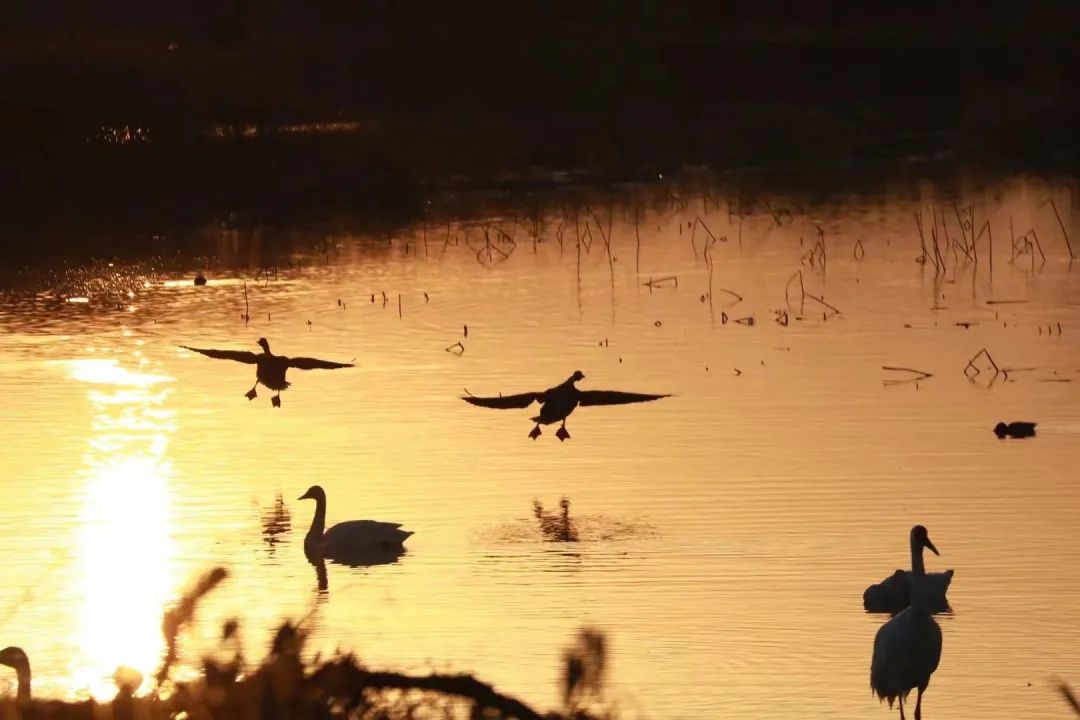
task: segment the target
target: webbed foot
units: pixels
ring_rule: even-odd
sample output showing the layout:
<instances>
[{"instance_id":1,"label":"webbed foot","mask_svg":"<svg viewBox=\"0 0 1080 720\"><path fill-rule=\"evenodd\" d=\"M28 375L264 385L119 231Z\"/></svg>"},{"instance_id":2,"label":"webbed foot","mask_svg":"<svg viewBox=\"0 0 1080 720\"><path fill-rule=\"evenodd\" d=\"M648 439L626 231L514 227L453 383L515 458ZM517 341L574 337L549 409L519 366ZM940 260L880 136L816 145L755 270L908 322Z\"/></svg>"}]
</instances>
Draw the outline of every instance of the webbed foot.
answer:
<instances>
[{"instance_id":1,"label":"webbed foot","mask_svg":"<svg viewBox=\"0 0 1080 720\"><path fill-rule=\"evenodd\" d=\"M528 436L534 440L542 434L538 423L530 432Z\"/></svg>"},{"instance_id":2,"label":"webbed foot","mask_svg":"<svg viewBox=\"0 0 1080 720\"><path fill-rule=\"evenodd\" d=\"M255 387L246 392L244 396L250 400L254 400L257 396Z\"/></svg>"},{"instance_id":3,"label":"webbed foot","mask_svg":"<svg viewBox=\"0 0 1080 720\"><path fill-rule=\"evenodd\" d=\"M562 442L571 437L568 431L566 429L564 424L556 431L556 435Z\"/></svg>"},{"instance_id":4,"label":"webbed foot","mask_svg":"<svg viewBox=\"0 0 1080 720\"><path fill-rule=\"evenodd\" d=\"M276 395L271 398L273 408L274 407L279 407L281 406L281 402L280 397L279 395Z\"/></svg>"}]
</instances>

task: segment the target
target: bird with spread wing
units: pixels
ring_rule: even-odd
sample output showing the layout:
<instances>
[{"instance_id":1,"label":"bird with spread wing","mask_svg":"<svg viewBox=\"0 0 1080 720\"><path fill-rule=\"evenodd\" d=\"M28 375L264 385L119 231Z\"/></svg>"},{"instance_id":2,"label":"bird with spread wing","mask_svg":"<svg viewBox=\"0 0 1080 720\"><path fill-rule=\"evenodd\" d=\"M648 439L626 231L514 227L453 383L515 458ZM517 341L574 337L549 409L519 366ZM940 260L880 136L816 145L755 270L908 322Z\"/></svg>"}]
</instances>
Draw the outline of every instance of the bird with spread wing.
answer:
<instances>
[{"instance_id":1,"label":"bird with spread wing","mask_svg":"<svg viewBox=\"0 0 1080 720\"><path fill-rule=\"evenodd\" d=\"M184 346L179 346L184 349L199 353L211 358L229 360L256 365L256 382L245 395L250 401L257 397L256 387L261 384L277 393L271 398L273 407L281 407L280 393L290 387L290 383L286 380L286 372L290 367L303 370L320 369L332 369L354 367L353 363L340 363L305 357L289 357L272 354L267 338L259 338L258 343L263 349L262 353L243 351L206 349Z\"/></svg>"},{"instance_id":2,"label":"bird with spread wing","mask_svg":"<svg viewBox=\"0 0 1080 720\"><path fill-rule=\"evenodd\" d=\"M549 425L561 421L561 426L555 434L562 442L571 437L566 428L566 419L578 406L626 404L651 401L670 396L669 394L647 394L600 390L579 390L574 383L584 379L584 375L579 369L563 383L543 391L493 397L463 396L463 400L477 406L499 409L526 408L534 402L540 403L540 414L530 419L536 424L528 436L534 440L541 435L540 424Z\"/></svg>"}]
</instances>

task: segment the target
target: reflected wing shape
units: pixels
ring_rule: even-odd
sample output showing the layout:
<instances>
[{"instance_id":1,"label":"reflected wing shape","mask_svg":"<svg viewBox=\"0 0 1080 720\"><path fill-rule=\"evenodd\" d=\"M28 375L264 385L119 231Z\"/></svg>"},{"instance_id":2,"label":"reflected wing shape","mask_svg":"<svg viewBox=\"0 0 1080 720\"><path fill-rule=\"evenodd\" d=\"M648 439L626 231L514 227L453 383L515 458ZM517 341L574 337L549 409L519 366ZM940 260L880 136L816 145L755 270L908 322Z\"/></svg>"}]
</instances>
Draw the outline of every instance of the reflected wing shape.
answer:
<instances>
[{"instance_id":1,"label":"reflected wing shape","mask_svg":"<svg viewBox=\"0 0 1080 720\"><path fill-rule=\"evenodd\" d=\"M289 367L303 370L320 369L333 369L351 367L355 366L351 363L339 363L312 358L299 357L288 358L288 363Z\"/></svg>"},{"instance_id":2,"label":"reflected wing shape","mask_svg":"<svg viewBox=\"0 0 1080 720\"><path fill-rule=\"evenodd\" d=\"M235 361L250 364L256 364L258 361L258 355L252 352L244 351L221 350L209 349L203 349L186 346L180 346L181 348L196 352L215 359L222 359Z\"/></svg>"},{"instance_id":3,"label":"reflected wing shape","mask_svg":"<svg viewBox=\"0 0 1080 720\"><path fill-rule=\"evenodd\" d=\"M465 396L461 398L465 401L478 406L499 409L525 408L537 400L542 393L530 392L521 394L493 397L487 397Z\"/></svg>"},{"instance_id":4,"label":"reflected wing shape","mask_svg":"<svg viewBox=\"0 0 1080 720\"><path fill-rule=\"evenodd\" d=\"M580 392L579 405L583 406L598 405L612 405L645 402L671 396L668 394L646 394L615 391L592 390Z\"/></svg>"}]
</instances>

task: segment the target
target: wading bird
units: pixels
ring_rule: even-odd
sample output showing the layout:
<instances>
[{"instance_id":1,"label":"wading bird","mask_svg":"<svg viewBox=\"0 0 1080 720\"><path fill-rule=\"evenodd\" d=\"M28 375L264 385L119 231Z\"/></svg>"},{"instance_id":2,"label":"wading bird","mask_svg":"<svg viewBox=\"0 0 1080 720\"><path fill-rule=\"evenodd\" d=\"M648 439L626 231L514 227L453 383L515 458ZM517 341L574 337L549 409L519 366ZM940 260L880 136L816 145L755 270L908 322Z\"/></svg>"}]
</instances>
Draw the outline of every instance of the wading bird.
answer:
<instances>
[{"instance_id":1,"label":"wading bird","mask_svg":"<svg viewBox=\"0 0 1080 720\"><path fill-rule=\"evenodd\" d=\"M909 534L912 571L897 570L881 582L867 587L863 595L864 609L870 612L898 613L910 604L910 596L913 577L917 573L923 576L924 589L928 609L932 612L943 612L949 609L946 594L954 574L952 568L942 573L926 573L923 556L923 548L927 547L934 553L939 554L926 535L924 526L914 526Z\"/></svg>"},{"instance_id":2,"label":"wading bird","mask_svg":"<svg viewBox=\"0 0 1080 720\"><path fill-rule=\"evenodd\" d=\"M323 558L340 561L346 564L379 564L386 561L384 555L400 555L403 551L402 543L414 533L403 529L401 524L368 520L356 520L341 522L325 530L327 500L325 491L318 485L313 485L297 499L315 499L316 508L312 523L304 541L304 550L309 560Z\"/></svg>"},{"instance_id":3,"label":"wading bird","mask_svg":"<svg viewBox=\"0 0 1080 720\"><path fill-rule=\"evenodd\" d=\"M286 380L286 373L289 368L304 370L321 369L332 369L353 367L353 363L340 363L305 357L287 357L272 354L266 338L259 338L258 343L264 351L258 354L246 351L203 349L186 346L179 347L216 359L222 359L256 365L256 382L245 395L250 401L257 397L256 387L261 384L277 393L271 398L273 407L281 407L280 393L290 387L290 383Z\"/></svg>"},{"instance_id":4,"label":"wading bird","mask_svg":"<svg viewBox=\"0 0 1080 720\"><path fill-rule=\"evenodd\" d=\"M611 405L645 402L671 396L667 394L645 394L615 391L590 390L586 391L579 390L574 383L585 378L584 374L579 370L562 383L544 391L494 397L478 397L470 395L462 397L465 401L478 406L499 409L525 408L534 402L541 403L540 414L530 419L536 424L528 436L534 440L541 435L540 424L548 425L561 421L561 426L555 434L562 442L571 437L566 428L566 419L578 406Z\"/></svg>"},{"instance_id":5,"label":"wading bird","mask_svg":"<svg viewBox=\"0 0 1080 720\"><path fill-rule=\"evenodd\" d=\"M901 720L905 718L903 703L913 687L918 691L914 720L921 720L921 701L932 674L939 665L942 648L942 631L929 612L926 578L921 566L913 567L910 605L879 628L875 636L870 677L871 688L878 698L887 700L891 709L893 702L898 700ZM912 530L912 537L918 535L926 546L934 549L924 527L918 526Z\"/></svg>"}]
</instances>

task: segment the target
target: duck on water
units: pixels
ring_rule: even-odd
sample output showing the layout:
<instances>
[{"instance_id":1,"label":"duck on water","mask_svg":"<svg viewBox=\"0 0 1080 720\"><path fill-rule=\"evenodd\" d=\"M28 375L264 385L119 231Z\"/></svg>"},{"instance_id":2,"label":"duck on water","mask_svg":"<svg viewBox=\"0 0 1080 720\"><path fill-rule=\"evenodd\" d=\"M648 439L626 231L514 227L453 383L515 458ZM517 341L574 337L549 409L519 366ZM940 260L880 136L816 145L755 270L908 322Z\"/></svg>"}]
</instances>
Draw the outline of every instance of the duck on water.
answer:
<instances>
[{"instance_id":1,"label":"duck on water","mask_svg":"<svg viewBox=\"0 0 1080 720\"><path fill-rule=\"evenodd\" d=\"M562 383L546 390L494 397L463 396L463 400L477 406L500 409L526 408L534 402L540 403L540 414L531 418L535 425L528 435L534 440L541 435L540 424L548 425L558 422L562 423L556 435L562 442L571 437L566 428L566 419L579 406L611 405L645 402L671 396L667 394L646 394L617 391L595 390L582 391L576 387L576 382L585 379L584 375L579 369Z\"/></svg>"},{"instance_id":2,"label":"duck on water","mask_svg":"<svg viewBox=\"0 0 1080 720\"><path fill-rule=\"evenodd\" d=\"M259 338L258 343L264 352L258 353L244 351L209 349L181 346L181 348L202 354L208 357L256 365L256 382L245 395L250 401L257 397L256 387L261 384L277 393L271 398L273 407L281 407L280 393L290 387L290 383L286 380L287 369L294 368L302 370L323 369L333 369L354 367L353 363L341 363L306 357L289 357L272 354L267 338Z\"/></svg>"},{"instance_id":3,"label":"duck on water","mask_svg":"<svg viewBox=\"0 0 1080 720\"><path fill-rule=\"evenodd\" d=\"M317 503L311 526L305 537L304 544L305 555L310 558L335 560L345 564L367 565L387 562L387 556L396 557L404 552L403 542L414 532L402 529L402 524L370 520L358 520L344 521L325 530L327 499L324 489L318 485L313 485L297 499L313 499Z\"/></svg>"}]
</instances>

